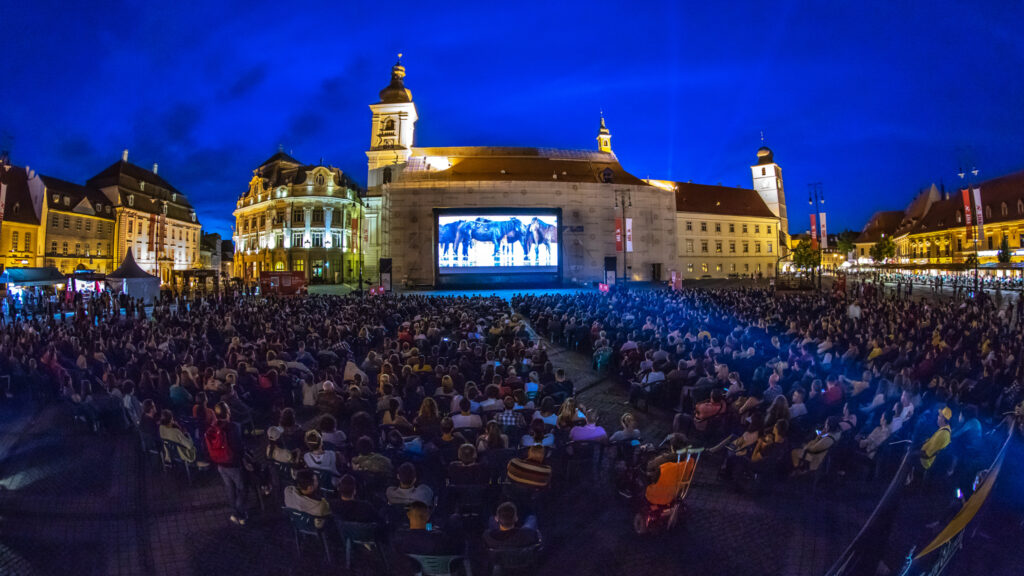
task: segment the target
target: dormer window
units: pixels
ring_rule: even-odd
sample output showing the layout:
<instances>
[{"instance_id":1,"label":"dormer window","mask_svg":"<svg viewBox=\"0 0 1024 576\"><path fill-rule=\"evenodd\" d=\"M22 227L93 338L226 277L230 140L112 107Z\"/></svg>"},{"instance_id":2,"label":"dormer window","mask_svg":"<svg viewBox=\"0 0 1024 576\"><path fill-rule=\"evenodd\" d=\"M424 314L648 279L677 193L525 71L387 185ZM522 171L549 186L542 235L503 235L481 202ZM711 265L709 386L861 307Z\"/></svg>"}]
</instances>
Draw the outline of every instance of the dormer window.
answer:
<instances>
[{"instance_id":1,"label":"dormer window","mask_svg":"<svg viewBox=\"0 0 1024 576\"><path fill-rule=\"evenodd\" d=\"M321 172L321 174L317 174L314 178L314 185L318 186L324 186L326 181L324 176Z\"/></svg>"},{"instance_id":2,"label":"dormer window","mask_svg":"<svg viewBox=\"0 0 1024 576\"><path fill-rule=\"evenodd\" d=\"M52 196L52 200L55 204L60 202L60 195L58 194L53 194Z\"/></svg>"},{"instance_id":3,"label":"dormer window","mask_svg":"<svg viewBox=\"0 0 1024 576\"><path fill-rule=\"evenodd\" d=\"M12 213L13 215L17 215L20 211L20 203L15 203L12 209ZM17 243L15 240L13 243L15 246Z\"/></svg>"},{"instance_id":4,"label":"dormer window","mask_svg":"<svg viewBox=\"0 0 1024 576\"><path fill-rule=\"evenodd\" d=\"M990 205L986 205L985 208L985 217L987 220L991 220L992 216L992 212L991 207Z\"/></svg>"},{"instance_id":5,"label":"dormer window","mask_svg":"<svg viewBox=\"0 0 1024 576\"><path fill-rule=\"evenodd\" d=\"M175 201L176 203L177 197L177 193L172 193L171 197L172 201Z\"/></svg>"},{"instance_id":6,"label":"dormer window","mask_svg":"<svg viewBox=\"0 0 1024 576\"><path fill-rule=\"evenodd\" d=\"M147 184L143 181L141 181L140 180L139 185L141 191L145 191L145 184Z\"/></svg>"},{"instance_id":7,"label":"dormer window","mask_svg":"<svg viewBox=\"0 0 1024 576\"><path fill-rule=\"evenodd\" d=\"M63 199L63 203L65 206L69 206L70 204L70 197L68 196L64 196Z\"/></svg>"},{"instance_id":8,"label":"dormer window","mask_svg":"<svg viewBox=\"0 0 1024 576\"><path fill-rule=\"evenodd\" d=\"M1001 216L1005 216L1004 217L1008 215L1008 208L1006 203L1002 202L1000 207L1001 215Z\"/></svg>"},{"instance_id":9,"label":"dormer window","mask_svg":"<svg viewBox=\"0 0 1024 576\"><path fill-rule=\"evenodd\" d=\"M195 212L193 210L190 214L191 220L193 223L196 222L197 217Z\"/></svg>"},{"instance_id":10,"label":"dormer window","mask_svg":"<svg viewBox=\"0 0 1024 576\"><path fill-rule=\"evenodd\" d=\"M957 225L962 223L962 212L958 209L955 216L956 221Z\"/></svg>"},{"instance_id":11,"label":"dormer window","mask_svg":"<svg viewBox=\"0 0 1024 576\"><path fill-rule=\"evenodd\" d=\"M127 199L128 203L129 206L132 207L134 206L134 195L132 194L133 195L128 195Z\"/></svg>"},{"instance_id":12,"label":"dormer window","mask_svg":"<svg viewBox=\"0 0 1024 576\"><path fill-rule=\"evenodd\" d=\"M1024 215L1024 200L1018 199L1017 206L1017 211L1018 215Z\"/></svg>"}]
</instances>

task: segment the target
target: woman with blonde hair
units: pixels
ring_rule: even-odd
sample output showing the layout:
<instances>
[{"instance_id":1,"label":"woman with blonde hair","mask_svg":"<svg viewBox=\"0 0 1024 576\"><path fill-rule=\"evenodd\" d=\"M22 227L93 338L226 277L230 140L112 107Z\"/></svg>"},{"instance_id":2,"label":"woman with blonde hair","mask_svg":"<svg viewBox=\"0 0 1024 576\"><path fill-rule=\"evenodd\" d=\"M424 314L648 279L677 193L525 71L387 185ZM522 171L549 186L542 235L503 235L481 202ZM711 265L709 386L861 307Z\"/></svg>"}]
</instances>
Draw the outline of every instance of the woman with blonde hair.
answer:
<instances>
[{"instance_id":1,"label":"woman with blonde hair","mask_svg":"<svg viewBox=\"0 0 1024 576\"><path fill-rule=\"evenodd\" d=\"M612 434L608 442L614 443L626 441L640 440L641 434L637 427L637 423L635 418L630 412L625 412L620 419L621 429Z\"/></svg>"},{"instance_id":2,"label":"woman with blonde hair","mask_svg":"<svg viewBox=\"0 0 1024 576\"><path fill-rule=\"evenodd\" d=\"M572 428L576 422L584 418L581 405L578 409L575 399L571 397L565 400L562 404L557 418L556 425L559 429L567 430Z\"/></svg>"}]
</instances>

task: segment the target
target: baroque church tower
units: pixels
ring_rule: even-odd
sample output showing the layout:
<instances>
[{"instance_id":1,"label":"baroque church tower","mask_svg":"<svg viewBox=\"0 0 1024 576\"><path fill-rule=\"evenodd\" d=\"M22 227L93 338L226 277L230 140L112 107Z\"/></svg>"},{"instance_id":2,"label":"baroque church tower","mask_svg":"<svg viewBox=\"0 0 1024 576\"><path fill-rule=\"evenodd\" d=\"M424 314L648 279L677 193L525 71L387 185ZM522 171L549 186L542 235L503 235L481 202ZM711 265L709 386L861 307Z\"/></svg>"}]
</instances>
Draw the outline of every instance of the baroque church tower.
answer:
<instances>
[{"instance_id":1,"label":"baroque church tower","mask_svg":"<svg viewBox=\"0 0 1024 576\"><path fill-rule=\"evenodd\" d=\"M416 109L411 93L404 85L405 69L401 63L399 53L399 60L392 68L391 81L379 94L379 103L369 105L372 112L370 148L367 152L368 160L368 177L367 188L372 189L381 185L390 183L394 166L406 163L409 159L414 142L415 123L418 118Z\"/></svg>"}]
</instances>

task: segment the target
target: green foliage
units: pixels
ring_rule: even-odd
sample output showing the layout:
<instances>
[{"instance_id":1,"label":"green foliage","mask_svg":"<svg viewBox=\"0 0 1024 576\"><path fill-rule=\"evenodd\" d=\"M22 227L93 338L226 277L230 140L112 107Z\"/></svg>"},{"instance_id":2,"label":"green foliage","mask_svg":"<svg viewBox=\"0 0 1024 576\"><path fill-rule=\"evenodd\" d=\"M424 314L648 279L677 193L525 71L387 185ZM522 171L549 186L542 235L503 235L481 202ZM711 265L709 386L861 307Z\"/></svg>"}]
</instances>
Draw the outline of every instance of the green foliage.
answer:
<instances>
[{"instance_id":1,"label":"green foliage","mask_svg":"<svg viewBox=\"0 0 1024 576\"><path fill-rule=\"evenodd\" d=\"M858 233L850 230L845 230L838 235L837 246L838 251L843 254L848 254L855 249L855 241L858 236Z\"/></svg>"},{"instance_id":2,"label":"green foliage","mask_svg":"<svg viewBox=\"0 0 1024 576\"><path fill-rule=\"evenodd\" d=\"M1009 248L1007 236L1004 235L1000 244L999 250L997 254L998 262L1005 264L1010 263L1011 259L1011 253Z\"/></svg>"},{"instance_id":3,"label":"green foliage","mask_svg":"<svg viewBox=\"0 0 1024 576\"><path fill-rule=\"evenodd\" d=\"M875 263L879 263L883 262L887 259L895 256L896 247L894 242L890 237L883 237L870 248L870 255Z\"/></svg>"},{"instance_id":4,"label":"green foliage","mask_svg":"<svg viewBox=\"0 0 1024 576\"><path fill-rule=\"evenodd\" d=\"M809 240L802 240L793 248L793 261L795 266L800 269L809 269L818 266L820 259L820 251L812 248L811 244Z\"/></svg>"}]
</instances>

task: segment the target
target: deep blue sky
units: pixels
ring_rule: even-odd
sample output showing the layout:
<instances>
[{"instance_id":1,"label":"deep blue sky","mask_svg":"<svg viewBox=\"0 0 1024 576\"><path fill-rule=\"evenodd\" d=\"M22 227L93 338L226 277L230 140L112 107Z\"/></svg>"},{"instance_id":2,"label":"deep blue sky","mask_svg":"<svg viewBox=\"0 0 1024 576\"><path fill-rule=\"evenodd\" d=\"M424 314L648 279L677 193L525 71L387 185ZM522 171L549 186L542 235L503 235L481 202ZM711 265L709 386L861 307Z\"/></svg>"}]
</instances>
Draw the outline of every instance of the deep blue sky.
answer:
<instances>
[{"instance_id":1,"label":"deep blue sky","mask_svg":"<svg viewBox=\"0 0 1024 576\"><path fill-rule=\"evenodd\" d=\"M159 161L161 174L191 198L205 227L228 235L234 203L257 165L282 145L303 162L335 164L365 184L370 105L387 81L396 53L401 51L418 111L417 145L499 145L594 148L599 109L604 109L618 158L634 175L751 187L750 172L761 129L784 171L792 233L807 229L807 182L823 181L831 231L861 227L874 210L902 208L919 188L941 180L953 187L957 165L968 148L984 179L1024 168L1024 42L1020 33L1024 10L1020 2L609 2L583 1L449 4L442 2L89 2L0 0L0 144L10 138L13 162L79 183L118 159L124 147L141 167Z\"/></svg>"}]
</instances>

